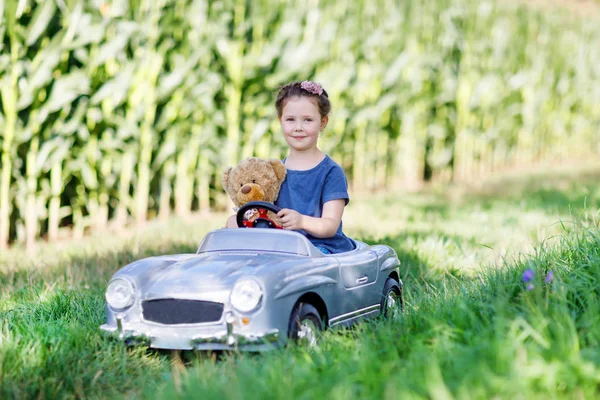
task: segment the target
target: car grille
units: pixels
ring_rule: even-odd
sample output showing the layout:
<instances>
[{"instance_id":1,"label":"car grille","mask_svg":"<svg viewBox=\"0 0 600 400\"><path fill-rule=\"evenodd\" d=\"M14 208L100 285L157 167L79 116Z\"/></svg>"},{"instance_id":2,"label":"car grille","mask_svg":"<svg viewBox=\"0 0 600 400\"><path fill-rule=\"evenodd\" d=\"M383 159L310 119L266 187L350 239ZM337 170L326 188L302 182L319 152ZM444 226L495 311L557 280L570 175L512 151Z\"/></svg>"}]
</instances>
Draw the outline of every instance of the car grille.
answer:
<instances>
[{"instance_id":1,"label":"car grille","mask_svg":"<svg viewBox=\"0 0 600 400\"><path fill-rule=\"evenodd\" d=\"M169 325L176 324L206 323L219 321L222 315L224 304L215 302L178 299L157 299L142 302L143 316L145 320Z\"/></svg>"}]
</instances>

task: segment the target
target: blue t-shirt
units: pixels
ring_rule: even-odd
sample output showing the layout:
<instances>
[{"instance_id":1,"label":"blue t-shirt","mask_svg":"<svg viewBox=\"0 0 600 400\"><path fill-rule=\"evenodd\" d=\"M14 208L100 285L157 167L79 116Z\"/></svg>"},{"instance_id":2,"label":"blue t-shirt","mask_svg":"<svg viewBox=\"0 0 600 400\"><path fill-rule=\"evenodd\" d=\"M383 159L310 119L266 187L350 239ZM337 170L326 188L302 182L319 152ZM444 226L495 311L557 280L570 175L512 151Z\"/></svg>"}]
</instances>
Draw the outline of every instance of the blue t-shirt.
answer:
<instances>
[{"instance_id":1,"label":"blue t-shirt","mask_svg":"<svg viewBox=\"0 0 600 400\"><path fill-rule=\"evenodd\" d=\"M318 218L322 217L323 204L331 200L342 199L348 204L349 200L346 178L342 168L326 154L324 159L316 166L308 170L287 170L286 178L281 186L278 198L275 203L278 207L296 210L301 214ZM297 231L304 235L316 246L324 247L332 253L338 253L353 250L355 246L353 241L342 233L342 222L334 236L329 238L317 238L302 230Z\"/></svg>"}]
</instances>

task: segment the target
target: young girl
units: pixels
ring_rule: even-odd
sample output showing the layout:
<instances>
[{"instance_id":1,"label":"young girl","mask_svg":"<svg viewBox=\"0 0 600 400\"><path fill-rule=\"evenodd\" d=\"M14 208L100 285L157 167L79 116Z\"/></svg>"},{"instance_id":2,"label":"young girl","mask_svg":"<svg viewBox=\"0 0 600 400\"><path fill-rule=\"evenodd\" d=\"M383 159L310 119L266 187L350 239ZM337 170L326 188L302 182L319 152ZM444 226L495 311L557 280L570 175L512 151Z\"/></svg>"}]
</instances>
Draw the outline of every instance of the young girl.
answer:
<instances>
[{"instance_id":1,"label":"young girl","mask_svg":"<svg viewBox=\"0 0 600 400\"><path fill-rule=\"evenodd\" d=\"M352 250L355 246L353 241L342 233L342 217L344 208L349 202L346 178L342 168L317 147L319 133L326 127L331 106L327 92L317 83L308 81L288 83L279 90L275 105L285 139L289 147L289 155L283 160L287 170L286 178L281 187L279 195L275 204L282 208L278 215L284 229L297 231L303 234L318 248L325 254L338 253ZM227 226L235 225L231 218Z\"/></svg>"}]
</instances>

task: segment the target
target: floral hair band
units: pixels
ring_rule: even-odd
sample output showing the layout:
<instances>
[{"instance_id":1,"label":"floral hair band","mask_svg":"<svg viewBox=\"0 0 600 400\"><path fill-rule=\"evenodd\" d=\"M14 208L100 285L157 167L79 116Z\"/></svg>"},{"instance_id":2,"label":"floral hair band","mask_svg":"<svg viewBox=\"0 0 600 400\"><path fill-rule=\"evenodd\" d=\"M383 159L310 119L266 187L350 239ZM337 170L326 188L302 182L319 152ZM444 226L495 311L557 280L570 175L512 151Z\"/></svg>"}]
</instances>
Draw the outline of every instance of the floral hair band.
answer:
<instances>
[{"instance_id":1,"label":"floral hair band","mask_svg":"<svg viewBox=\"0 0 600 400\"><path fill-rule=\"evenodd\" d=\"M309 81L303 81L300 86L302 89L312 94L318 95L318 96L322 95L322 94L324 90L320 84L315 82Z\"/></svg>"}]
</instances>

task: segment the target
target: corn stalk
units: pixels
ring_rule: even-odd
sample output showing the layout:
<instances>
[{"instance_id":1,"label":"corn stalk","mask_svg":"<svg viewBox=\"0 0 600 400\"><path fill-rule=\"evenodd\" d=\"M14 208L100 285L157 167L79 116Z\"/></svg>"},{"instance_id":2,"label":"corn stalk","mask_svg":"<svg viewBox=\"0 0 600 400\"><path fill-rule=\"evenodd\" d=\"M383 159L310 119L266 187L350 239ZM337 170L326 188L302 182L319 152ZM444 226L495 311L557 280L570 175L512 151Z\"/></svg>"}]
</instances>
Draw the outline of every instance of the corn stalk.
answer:
<instances>
[{"instance_id":1,"label":"corn stalk","mask_svg":"<svg viewBox=\"0 0 600 400\"><path fill-rule=\"evenodd\" d=\"M10 193L13 159L12 161L13 145L17 131L17 104L18 96L17 83L20 72L20 52L21 46L18 40L16 31L17 7L17 0L7 0L4 8L0 7L0 11L4 11L2 17L6 22L10 46L10 59L7 73L2 80L0 91L5 118L3 133L2 154L2 171L0 181L0 249L7 248L9 237L11 204Z\"/></svg>"},{"instance_id":2,"label":"corn stalk","mask_svg":"<svg viewBox=\"0 0 600 400\"><path fill-rule=\"evenodd\" d=\"M133 90L129 99L128 116L131 122L138 117L136 114L138 107L141 111L141 119L139 129L139 155L137 169L137 180L135 196L135 206L134 210L136 223L139 227L144 225L148 210L150 183L150 166L155 138L154 124L156 112L157 98L156 88L157 80L163 65L164 57L164 49L157 48L160 31L159 26L161 11L166 1L154 1L146 0L142 2L139 19L148 18L145 27L147 35L143 46L136 47L140 53L139 62L140 67L134 77Z\"/></svg>"}]
</instances>

